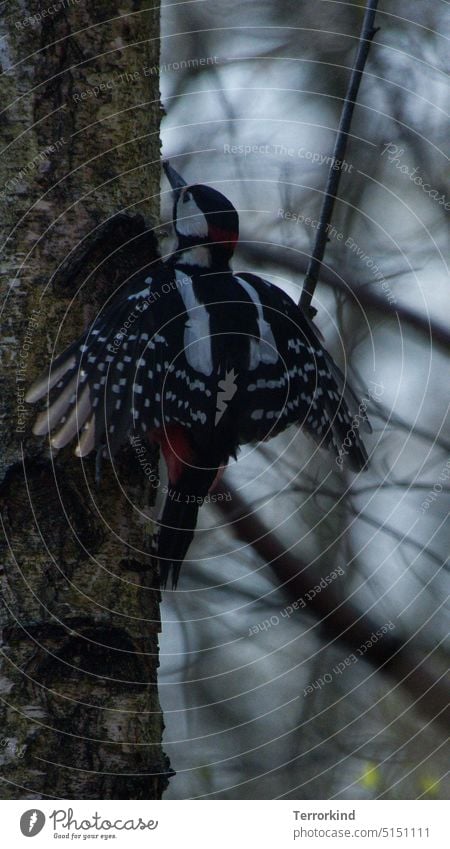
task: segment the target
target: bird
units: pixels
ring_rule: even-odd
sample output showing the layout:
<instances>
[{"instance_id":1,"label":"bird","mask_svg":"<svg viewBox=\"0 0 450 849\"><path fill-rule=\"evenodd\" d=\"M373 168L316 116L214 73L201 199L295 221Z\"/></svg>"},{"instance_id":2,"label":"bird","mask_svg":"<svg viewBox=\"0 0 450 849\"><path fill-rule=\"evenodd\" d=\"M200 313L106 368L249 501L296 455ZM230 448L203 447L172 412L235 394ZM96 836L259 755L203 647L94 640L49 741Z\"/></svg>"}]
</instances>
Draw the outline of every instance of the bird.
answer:
<instances>
[{"instance_id":1,"label":"bird","mask_svg":"<svg viewBox=\"0 0 450 849\"><path fill-rule=\"evenodd\" d=\"M37 417L32 433L39 436L50 435L51 446L57 450L76 440L75 454L81 458L103 448L112 458L128 440L137 437L159 447L167 467L168 488L154 543L154 555L158 562L161 586L165 588L170 575L173 590L177 588L180 569L193 538L200 506L231 458L236 459L241 445L262 443L294 424L356 473L367 469L368 457L359 429L371 430L366 414L359 412L357 427L353 417L361 404L324 345L312 320L283 290L253 272L234 273L230 265L239 237L239 216L234 206L221 192L206 184L188 184L167 160L162 164L170 184L175 249L151 273L139 272L125 293L119 292L99 314L81 336L70 345L31 386L25 398L31 404L45 397L48 405Z\"/></svg>"}]
</instances>

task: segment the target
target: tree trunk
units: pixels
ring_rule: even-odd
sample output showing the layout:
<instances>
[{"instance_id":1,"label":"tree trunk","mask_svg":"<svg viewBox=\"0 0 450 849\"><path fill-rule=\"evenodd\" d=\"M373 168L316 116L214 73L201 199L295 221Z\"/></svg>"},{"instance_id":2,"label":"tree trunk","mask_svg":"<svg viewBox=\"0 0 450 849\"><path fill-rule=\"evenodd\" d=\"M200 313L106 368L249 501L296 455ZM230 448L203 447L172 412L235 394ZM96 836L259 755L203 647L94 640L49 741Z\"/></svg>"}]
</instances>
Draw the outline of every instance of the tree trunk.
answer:
<instances>
[{"instance_id":1,"label":"tree trunk","mask_svg":"<svg viewBox=\"0 0 450 849\"><path fill-rule=\"evenodd\" d=\"M57 0L53 3L11 1L0 41L3 156L0 162L0 198L4 228L0 266L4 291L1 376L3 386L1 486L2 527L6 543L2 560L4 588L2 609L1 748L3 798L159 798L167 783L168 763L161 749L162 720L157 691L159 592L148 554L151 525L145 514L153 491L132 450L122 451L114 465L104 460L99 485L95 481L95 457L81 461L73 456L73 446L52 455L47 441L30 435L35 412L24 404L24 393L34 377L82 330L88 312L98 308L130 271L120 251L105 262L100 258L150 224L159 214L159 10L156 2ZM154 240L149 232L135 253L140 262L154 259ZM116 215L125 209L132 216Z\"/></svg>"}]
</instances>

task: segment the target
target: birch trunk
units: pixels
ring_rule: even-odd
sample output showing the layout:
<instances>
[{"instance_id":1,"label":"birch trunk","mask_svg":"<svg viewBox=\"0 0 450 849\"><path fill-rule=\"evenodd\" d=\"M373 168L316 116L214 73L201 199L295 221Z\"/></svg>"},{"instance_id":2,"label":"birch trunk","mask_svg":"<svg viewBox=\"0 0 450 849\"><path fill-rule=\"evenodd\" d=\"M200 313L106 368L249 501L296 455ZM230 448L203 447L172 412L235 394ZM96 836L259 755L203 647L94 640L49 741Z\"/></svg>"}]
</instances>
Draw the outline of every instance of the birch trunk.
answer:
<instances>
[{"instance_id":1,"label":"birch trunk","mask_svg":"<svg viewBox=\"0 0 450 849\"><path fill-rule=\"evenodd\" d=\"M149 567L149 538L152 528L145 514L153 491L130 449L121 453L114 467L104 460L100 485L95 485L95 458L75 459L72 445L51 457L47 441L30 435L36 411L24 406L23 395L33 378L82 330L87 314L98 307L128 271L121 253L98 265L100 259L116 247L114 239L127 239L159 215L159 10L156 2L56 0L52 3L10 1L0 40L3 154L0 164L0 201L2 205L1 275L3 292L1 373L2 397L1 517L4 540L2 624L1 727L2 798L159 798L167 783L168 763L161 747L162 721L157 690L159 599L156 578ZM144 217L127 219L120 216L107 224L108 243L100 249L96 240L103 224L122 209ZM139 243L148 260L155 253L151 233Z\"/></svg>"}]
</instances>

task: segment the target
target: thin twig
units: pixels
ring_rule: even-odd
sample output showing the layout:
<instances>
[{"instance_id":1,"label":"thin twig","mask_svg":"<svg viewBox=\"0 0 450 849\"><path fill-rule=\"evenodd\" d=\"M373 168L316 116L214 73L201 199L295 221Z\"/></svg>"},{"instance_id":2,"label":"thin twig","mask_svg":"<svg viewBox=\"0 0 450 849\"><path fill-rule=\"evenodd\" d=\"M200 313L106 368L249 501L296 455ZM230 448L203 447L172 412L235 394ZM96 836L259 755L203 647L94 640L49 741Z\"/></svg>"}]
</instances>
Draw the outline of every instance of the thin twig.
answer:
<instances>
[{"instance_id":1,"label":"thin twig","mask_svg":"<svg viewBox=\"0 0 450 849\"><path fill-rule=\"evenodd\" d=\"M360 83L372 40L377 30L374 26L375 15L377 10L378 0L370 0L367 4L360 36L357 53L344 102L331 163L313 251L309 262L300 302L301 309L313 318L317 310L311 308L311 302L318 279L328 237L327 233L330 222L339 185L342 168L346 150L353 112Z\"/></svg>"}]
</instances>

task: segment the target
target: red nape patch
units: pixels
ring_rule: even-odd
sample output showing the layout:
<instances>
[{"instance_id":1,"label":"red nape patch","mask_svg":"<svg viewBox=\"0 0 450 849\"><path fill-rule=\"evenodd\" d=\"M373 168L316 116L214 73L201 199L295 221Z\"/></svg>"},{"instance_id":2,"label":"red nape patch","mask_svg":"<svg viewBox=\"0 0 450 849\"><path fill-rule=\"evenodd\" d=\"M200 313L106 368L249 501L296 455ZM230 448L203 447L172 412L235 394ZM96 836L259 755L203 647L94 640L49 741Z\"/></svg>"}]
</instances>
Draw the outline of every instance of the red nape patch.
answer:
<instances>
[{"instance_id":1,"label":"red nape patch","mask_svg":"<svg viewBox=\"0 0 450 849\"><path fill-rule=\"evenodd\" d=\"M184 469L185 465L191 465L194 457L194 453L185 430L179 425L169 425L164 428L160 428L152 430L149 435L149 440L159 444L167 466L170 484L175 485L181 476Z\"/></svg>"},{"instance_id":2,"label":"red nape patch","mask_svg":"<svg viewBox=\"0 0 450 849\"><path fill-rule=\"evenodd\" d=\"M232 231L228 231L214 226L210 226L208 233L208 238L213 242L227 243L233 250L238 240L238 234Z\"/></svg>"}]
</instances>

